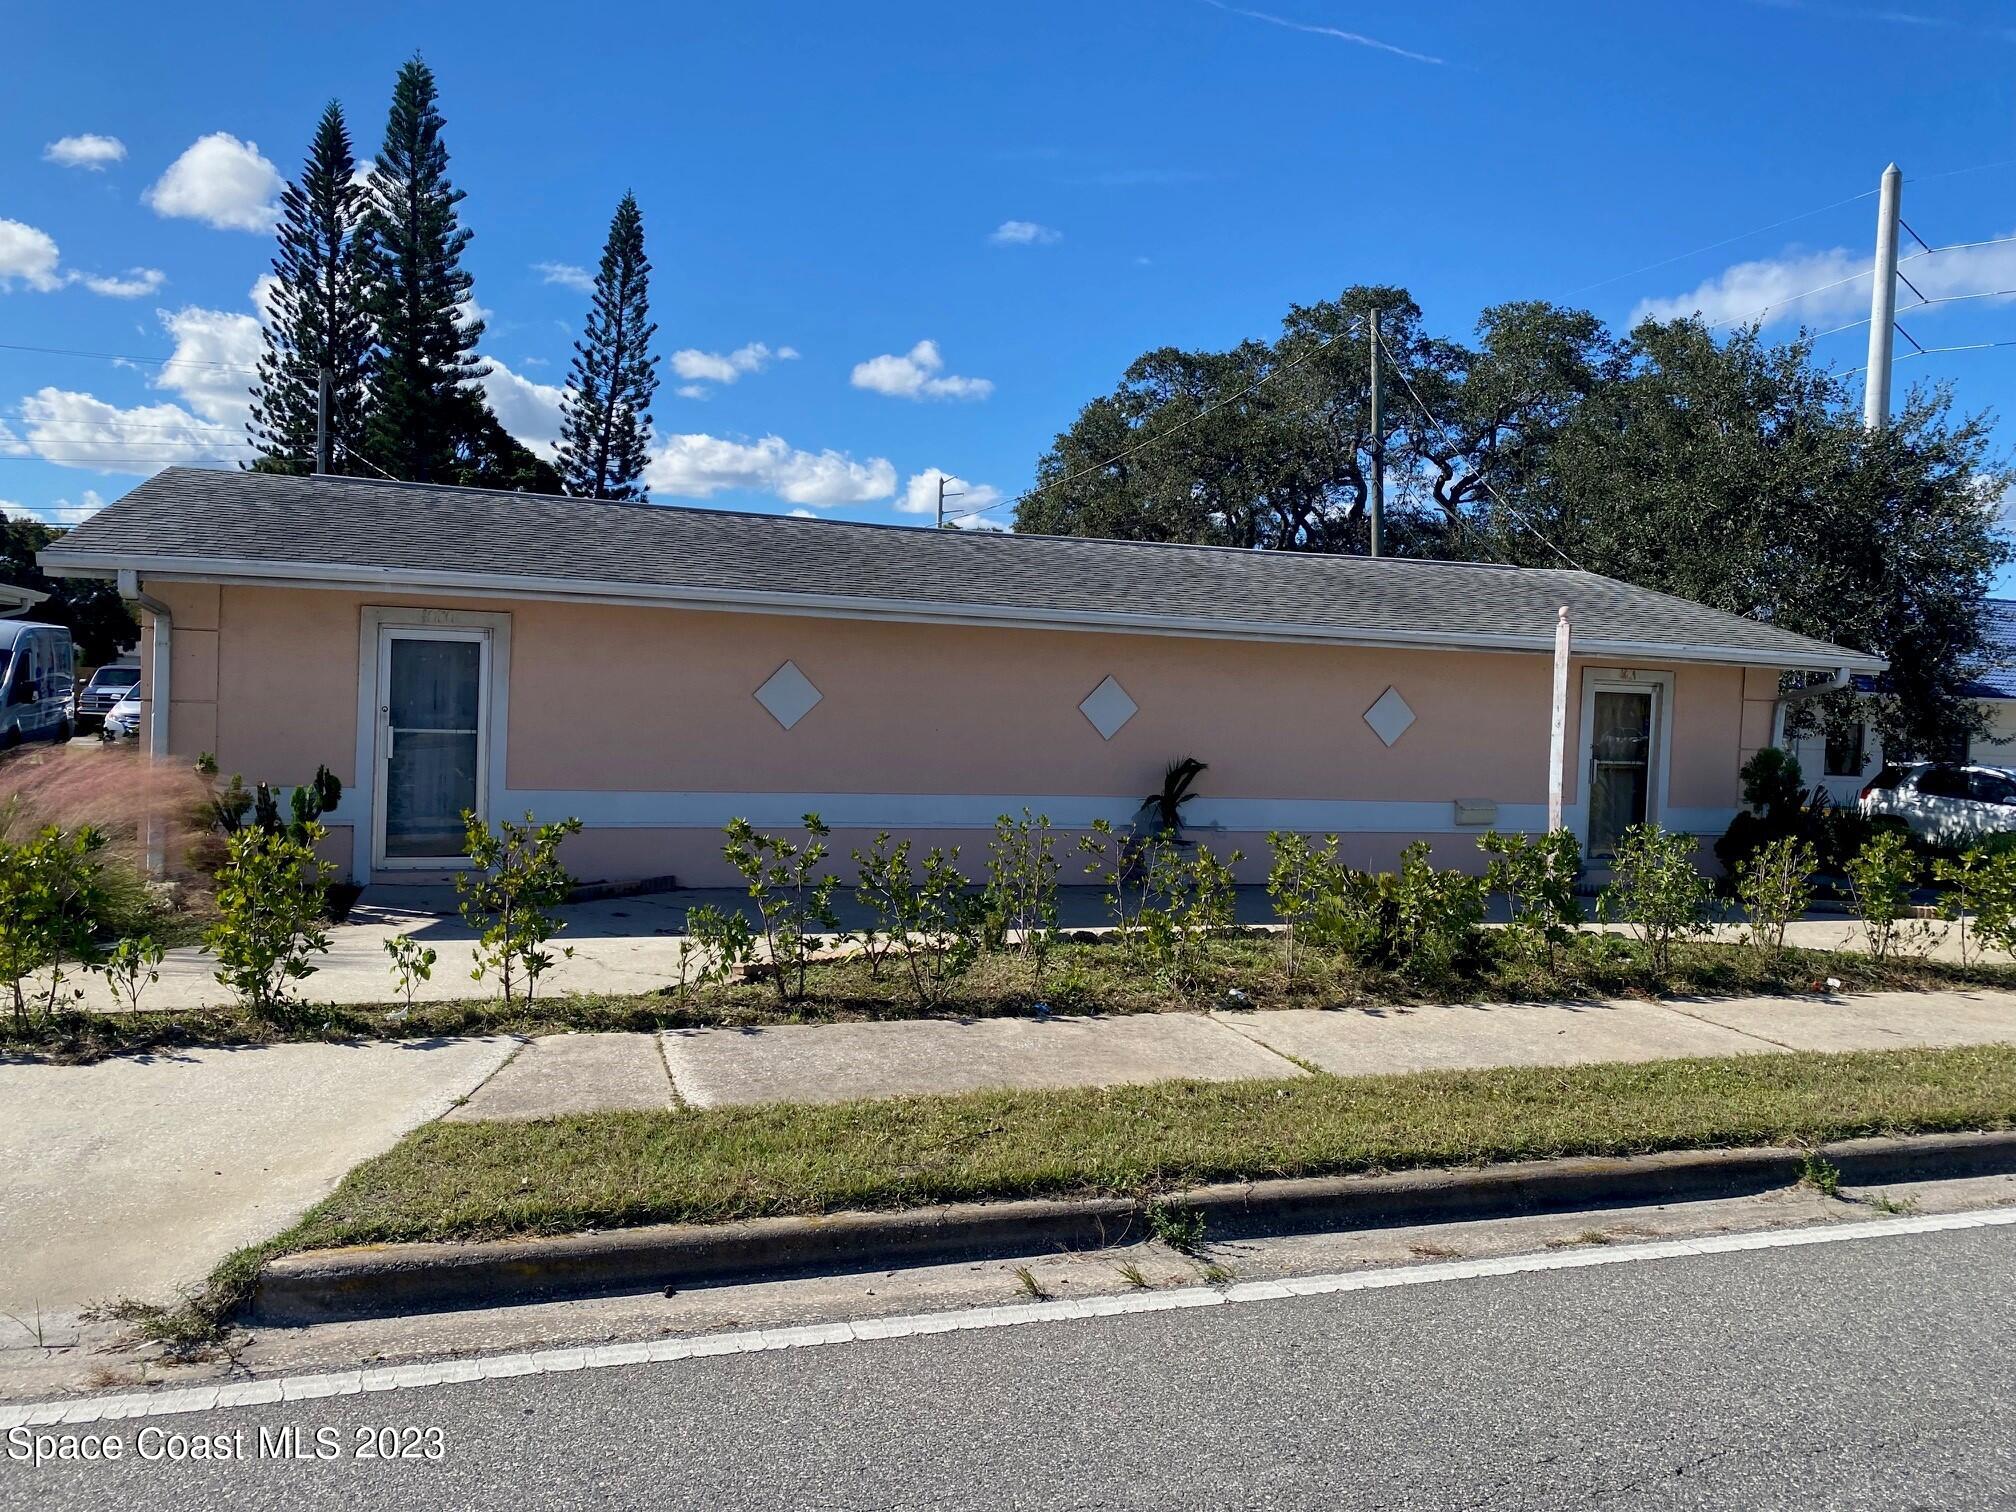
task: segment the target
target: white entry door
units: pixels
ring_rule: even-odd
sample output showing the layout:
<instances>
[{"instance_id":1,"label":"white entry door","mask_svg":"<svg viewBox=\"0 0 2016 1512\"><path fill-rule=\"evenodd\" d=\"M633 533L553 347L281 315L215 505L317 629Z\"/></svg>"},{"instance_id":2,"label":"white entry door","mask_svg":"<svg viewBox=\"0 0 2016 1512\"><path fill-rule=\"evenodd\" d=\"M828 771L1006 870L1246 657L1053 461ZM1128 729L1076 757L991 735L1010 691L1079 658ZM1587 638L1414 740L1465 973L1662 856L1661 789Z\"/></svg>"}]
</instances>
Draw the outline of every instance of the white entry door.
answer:
<instances>
[{"instance_id":1,"label":"white entry door","mask_svg":"<svg viewBox=\"0 0 2016 1512\"><path fill-rule=\"evenodd\" d=\"M1598 682L1592 689L1588 718L1588 829L1585 852L1592 861L1613 858L1620 838L1632 826L1657 817L1653 811L1655 767L1659 750L1659 687L1651 684Z\"/></svg>"},{"instance_id":2,"label":"white entry door","mask_svg":"<svg viewBox=\"0 0 2016 1512\"><path fill-rule=\"evenodd\" d=\"M377 780L374 804L374 865L384 868L424 868L463 863L466 810L487 817L490 631L481 629L384 627L379 630Z\"/></svg>"}]
</instances>

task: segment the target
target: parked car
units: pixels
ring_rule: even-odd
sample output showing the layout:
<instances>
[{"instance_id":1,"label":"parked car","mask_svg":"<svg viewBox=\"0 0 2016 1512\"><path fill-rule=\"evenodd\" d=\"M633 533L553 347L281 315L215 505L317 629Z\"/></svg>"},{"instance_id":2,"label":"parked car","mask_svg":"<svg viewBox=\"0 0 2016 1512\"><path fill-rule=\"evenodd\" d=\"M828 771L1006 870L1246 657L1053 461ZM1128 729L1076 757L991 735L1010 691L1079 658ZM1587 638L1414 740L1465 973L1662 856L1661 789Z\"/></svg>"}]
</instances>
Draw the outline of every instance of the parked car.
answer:
<instances>
[{"instance_id":1,"label":"parked car","mask_svg":"<svg viewBox=\"0 0 2016 1512\"><path fill-rule=\"evenodd\" d=\"M125 693L103 718L100 736L107 741L137 738L142 710L140 694L137 685Z\"/></svg>"},{"instance_id":2,"label":"parked car","mask_svg":"<svg viewBox=\"0 0 2016 1512\"><path fill-rule=\"evenodd\" d=\"M71 635L66 627L23 621L0 621L0 746L12 746L29 739L68 740L73 730L74 656Z\"/></svg>"},{"instance_id":3,"label":"parked car","mask_svg":"<svg viewBox=\"0 0 2016 1512\"><path fill-rule=\"evenodd\" d=\"M1858 807L1865 818L1888 817L1902 820L1918 837L1941 847L1962 847L1991 834L2016 832L2016 773L2004 768L1940 762L1888 765L1861 791Z\"/></svg>"},{"instance_id":4,"label":"parked car","mask_svg":"<svg viewBox=\"0 0 2016 1512\"><path fill-rule=\"evenodd\" d=\"M78 731L90 731L98 728L110 710L140 683L140 668L137 660L117 662L96 668L76 698L75 724Z\"/></svg>"}]
</instances>

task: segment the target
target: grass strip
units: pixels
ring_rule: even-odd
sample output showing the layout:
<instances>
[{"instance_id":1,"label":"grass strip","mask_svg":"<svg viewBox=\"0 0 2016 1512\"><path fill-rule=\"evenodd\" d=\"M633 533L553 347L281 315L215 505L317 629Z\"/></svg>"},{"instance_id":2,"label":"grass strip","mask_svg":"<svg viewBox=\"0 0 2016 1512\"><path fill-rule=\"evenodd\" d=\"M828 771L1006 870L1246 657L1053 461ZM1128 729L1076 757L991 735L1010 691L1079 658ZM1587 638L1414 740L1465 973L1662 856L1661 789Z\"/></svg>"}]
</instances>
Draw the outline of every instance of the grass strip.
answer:
<instances>
[{"instance_id":1,"label":"grass strip","mask_svg":"<svg viewBox=\"0 0 2016 1512\"><path fill-rule=\"evenodd\" d=\"M590 1114L527 1122L433 1123L355 1169L294 1233L296 1247L557 1233L665 1222L707 1223L763 1216L1044 1196L1115 1195L1142 1198L1196 1184L1533 1159L1765 1144L1808 1144L1849 1137L2007 1127L2016 1124L2016 1046L1836 1053L1801 1053L1596 1065L1220 1083L1178 1082L1100 1089L995 1092L848 1103Z\"/></svg>"},{"instance_id":2,"label":"grass strip","mask_svg":"<svg viewBox=\"0 0 2016 1512\"><path fill-rule=\"evenodd\" d=\"M284 1234L230 1256L199 1290L167 1308L129 1302L110 1310L149 1337L186 1352L220 1339L268 1259L298 1250L369 1243L458 1240L1029 1197L1128 1196L1152 1208L1157 1198L1198 1184L1562 1157L1764 1145L1810 1146L1842 1138L2016 1128L2016 1046L1678 1059L1646 1063L1215 1083L1175 1082L1107 1089L1001 1092L811 1105L589 1114L530 1122L431 1123L349 1173L335 1192Z\"/></svg>"},{"instance_id":3,"label":"grass strip","mask_svg":"<svg viewBox=\"0 0 2016 1512\"><path fill-rule=\"evenodd\" d=\"M983 955L935 1011L951 1018L1026 1014L1039 999L1058 1012L1112 1014L1192 1010L1221 1006L1235 989L1251 1008L1336 1008L1385 1004L1546 1001L1672 993L1729 996L1815 991L1831 977L1847 991L2016 988L2016 966L2000 963L1960 964L1903 955L1880 963L1860 952L1789 949L1774 954L1728 942L1690 942L1676 949L1672 970L1656 975L1636 942L1614 935L1583 933L1549 966L1524 958L1496 931L1487 931L1453 970L1429 978L1306 953L1295 977L1286 975L1279 935L1236 935L1209 941L1199 983L1180 993L1110 939L1059 945L1040 983L1027 963L1008 953ZM130 1013L67 1013L48 1020L0 1017L0 1052L81 1065L111 1056L193 1046L581 1031L647 1031L694 1027L895 1019L928 1016L908 995L904 974L891 966L875 976L859 958L819 963L810 970L806 999L785 1005L766 981L736 982L681 996L669 990L631 995L555 994L508 1007L495 997L438 1003L334 1005L308 1002L270 1020L233 1008Z\"/></svg>"}]
</instances>

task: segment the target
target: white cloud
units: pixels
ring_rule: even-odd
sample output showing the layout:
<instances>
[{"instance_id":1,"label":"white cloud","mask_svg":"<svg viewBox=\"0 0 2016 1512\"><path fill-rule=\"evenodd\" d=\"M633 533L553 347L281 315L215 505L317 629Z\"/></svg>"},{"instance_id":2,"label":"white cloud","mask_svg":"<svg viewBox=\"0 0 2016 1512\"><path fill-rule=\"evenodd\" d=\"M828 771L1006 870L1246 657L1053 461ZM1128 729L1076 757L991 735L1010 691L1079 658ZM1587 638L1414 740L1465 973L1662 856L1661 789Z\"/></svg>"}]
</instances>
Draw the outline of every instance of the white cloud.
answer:
<instances>
[{"instance_id":1,"label":"white cloud","mask_svg":"<svg viewBox=\"0 0 2016 1512\"><path fill-rule=\"evenodd\" d=\"M816 512L806 508L800 507L790 510L789 514L791 518L812 519L818 518Z\"/></svg>"},{"instance_id":2,"label":"white cloud","mask_svg":"<svg viewBox=\"0 0 2016 1512\"><path fill-rule=\"evenodd\" d=\"M882 354L854 366L850 382L856 387L890 396L912 399L985 399L994 388L992 380L940 374L945 364L934 340L921 340L905 355Z\"/></svg>"},{"instance_id":3,"label":"white cloud","mask_svg":"<svg viewBox=\"0 0 2016 1512\"><path fill-rule=\"evenodd\" d=\"M487 358L490 373L481 381L485 395L505 430L545 460L552 461L557 455L561 421L562 385L542 384L513 371L495 358Z\"/></svg>"},{"instance_id":4,"label":"white cloud","mask_svg":"<svg viewBox=\"0 0 2016 1512\"><path fill-rule=\"evenodd\" d=\"M4 421L0 421L0 457L16 457L33 455L32 449L28 446L8 427Z\"/></svg>"},{"instance_id":5,"label":"white cloud","mask_svg":"<svg viewBox=\"0 0 2016 1512\"><path fill-rule=\"evenodd\" d=\"M0 500L0 513L10 518L35 520L51 525L74 526L89 518L104 507L105 502L95 490L84 490L77 501L64 499L38 506L23 505L12 501Z\"/></svg>"},{"instance_id":6,"label":"white cloud","mask_svg":"<svg viewBox=\"0 0 2016 1512\"><path fill-rule=\"evenodd\" d=\"M274 165L260 154L255 143L221 132L206 135L192 144L142 197L161 216L195 219L216 228L269 233L279 216L275 199L285 185Z\"/></svg>"},{"instance_id":7,"label":"white cloud","mask_svg":"<svg viewBox=\"0 0 2016 1512\"><path fill-rule=\"evenodd\" d=\"M704 384L695 383L678 386L676 393L681 397L697 400L703 400L710 397L711 391Z\"/></svg>"},{"instance_id":8,"label":"white cloud","mask_svg":"<svg viewBox=\"0 0 2016 1512\"><path fill-rule=\"evenodd\" d=\"M1062 240L1062 233L1053 228L1032 221L1011 219L1003 222L990 234L989 240L998 245L1048 245Z\"/></svg>"},{"instance_id":9,"label":"white cloud","mask_svg":"<svg viewBox=\"0 0 2016 1512\"><path fill-rule=\"evenodd\" d=\"M819 508L887 499L896 489L896 472L883 457L861 461L831 449L815 453L796 449L774 434L753 442L740 442L703 434L677 434L660 438L644 477L653 494L704 499L726 490L768 491L790 504Z\"/></svg>"},{"instance_id":10,"label":"white cloud","mask_svg":"<svg viewBox=\"0 0 2016 1512\"><path fill-rule=\"evenodd\" d=\"M91 133L63 137L46 145L43 156L46 161L64 167L101 171L109 164L124 160L127 154L124 143L114 137Z\"/></svg>"},{"instance_id":11,"label":"white cloud","mask_svg":"<svg viewBox=\"0 0 2016 1512\"><path fill-rule=\"evenodd\" d=\"M532 265L533 270L541 274L543 283L556 285L581 292L592 292L595 285L594 275L587 270L575 265L556 262L539 262Z\"/></svg>"},{"instance_id":12,"label":"white cloud","mask_svg":"<svg viewBox=\"0 0 2016 1512\"><path fill-rule=\"evenodd\" d=\"M47 292L59 288L64 280L58 275L59 250L55 241L39 229L11 219L0 218L0 290L9 290L17 280L33 290Z\"/></svg>"},{"instance_id":13,"label":"white cloud","mask_svg":"<svg viewBox=\"0 0 2016 1512\"><path fill-rule=\"evenodd\" d=\"M1756 320L1767 326L1795 322L1822 329L1868 316L1872 260L1868 252L1837 248L1817 251L1791 251L1778 258L1738 263L1680 296L1642 299L1632 312L1632 322L1647 318L1669 320L1698 314L1713 326ZM2016 243L1952 249L1936 257L1906 254L1899 268L1928 299L2016 289ZM1897 315L1903 318L1917 301L1911 290L1899 284ZM1943 305L1921 312L1922 317L1951 307Z\"/></svg>"},{"instance_id":14,"label":"white cloud","mask_svg":"<svg viewBox=\"0 0 2016 1512\"><path fill-rule=\"evenodd\" d=\"M680 349L672 354L672 364L676 374L697 384L705 383L732 384L744 375L760 372L773 360L796 360L800 355L796 349L787 345L774 350L761 342L751 342L725 355L696 349ZM681 393L689 397L703 397L705 393L689 393L683 388Z\"/></svg>"},{"instance_id":15,"label":"white cloud","mask_svg":"<svg viewBox=\"0 0 2016 1512\"><path fill-rule=\"evenodd\" d=\"M202 419L176 404L166 403L123 409L85 393L46 387L23 399L20 407L28 444L36 455L51 463L100 471L148 475L167 465L236 458L245 452L242 434Z\"/></svg>"},{"instance_id":16,"label":"white cloud","mask_svg":"<svg viewBox=\"0 0 2016 1512\"><path fill-rule=\"evenodd\" d=\"M135 267L122 276L97 275L62 269L59 246L47 233L21 222L0 218L0 291L10 290L17 281L33 291L50 292L70 284L81 284L96 294L118 298L138 298L155 292L166 282L165 275L157 269Z\"/></svg>"},{"instance_id":17,"label":"white cloud","mask_svg":"<svg viewBox=\"0 0 2016 1512\"><path fill-rule=\"evenodd\" d=\"M156 269L138 267L127 270L125 276L108 276L77 274L70 275L94 293L113 298L140 298L158 291L166 281L165 274Z\"/></svg>"},{"instance_id":18,"label":"white cloud","mask_svg":"<svg viewBox=\"0 0 2016 1512\"><path fill-rule=\"evenodd\" d=\"M164 329L174 340L174 351L151 382L153 387L178 394L196 414L241 433L250 413L249 391L263 346L260 321L254 316L191 306L172 312L157 312ZM255 303L261 291L256 283L251 293Z\"/></svg>"},{"instance_id":19,"label":"white cloud","mask_svg":"<svg viewBox=\"0 0 2016 1512\"><path fill-rule=\"evenodd\" d=\"M938 502L938 482L942 478L945 486L947 515L963 526L988 524L984 517L970 520L959 518L998 503L1003 496L1000 490L990 485L973 483L937 468L928 468L908 478L903 492L895 501L894 508L901 513L935 516Z\"/></svg>"}]
</instances>

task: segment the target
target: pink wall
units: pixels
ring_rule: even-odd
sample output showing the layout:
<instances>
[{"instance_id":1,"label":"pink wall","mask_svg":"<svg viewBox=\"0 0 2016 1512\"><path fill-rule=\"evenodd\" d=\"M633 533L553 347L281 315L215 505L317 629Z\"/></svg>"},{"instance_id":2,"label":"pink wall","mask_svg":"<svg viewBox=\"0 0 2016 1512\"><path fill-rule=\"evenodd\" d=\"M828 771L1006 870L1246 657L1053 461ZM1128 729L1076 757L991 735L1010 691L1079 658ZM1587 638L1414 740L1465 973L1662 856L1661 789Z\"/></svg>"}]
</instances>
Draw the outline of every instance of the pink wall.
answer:
<instances>
[{"instance_id":1,"label":"pink wall","mask_svg":"<svg viewBox=\"0 0 2016 1512\"><path fill-rule=\"evenodd\" d=\"M1457 798L1544 805L1550 667L1545 656L1278 645L1139 635L953 627L521 601L429 600L400 595L149 583L177 612L172 745L178 756L213 749L224 771L283 784L305 781L321 763L354 787L359 613L369 603L511 614L507 787L581 792L1141 795L1156 786L1167 762L1191 753L1211 764L1199 793L1211 800L1346 800L1449 805ZM1742 668L1683 666L1674 671L1669 802L1674 808L1733 809L1754 715ZM677 875L696 884L723 881L715 829L603 828L572 843L573 868L582 875ZM755 701L752 691L789 658L825 697L788 732ZM1107 742L1077 706L1109 674L1128 690L1140 712ZM1393 748L1384 746L1361 716L1390 684L1409 702L1417 720ZM1580 675L1570 699L1568 802L1576 800ZM1393 857L1408 835L1353 836L1368 862ZM1474 851L1473 831L1439 835L1451 862ZM1257 833L1210 837L1262 852Z\"/></svg>"}]
</instances>

